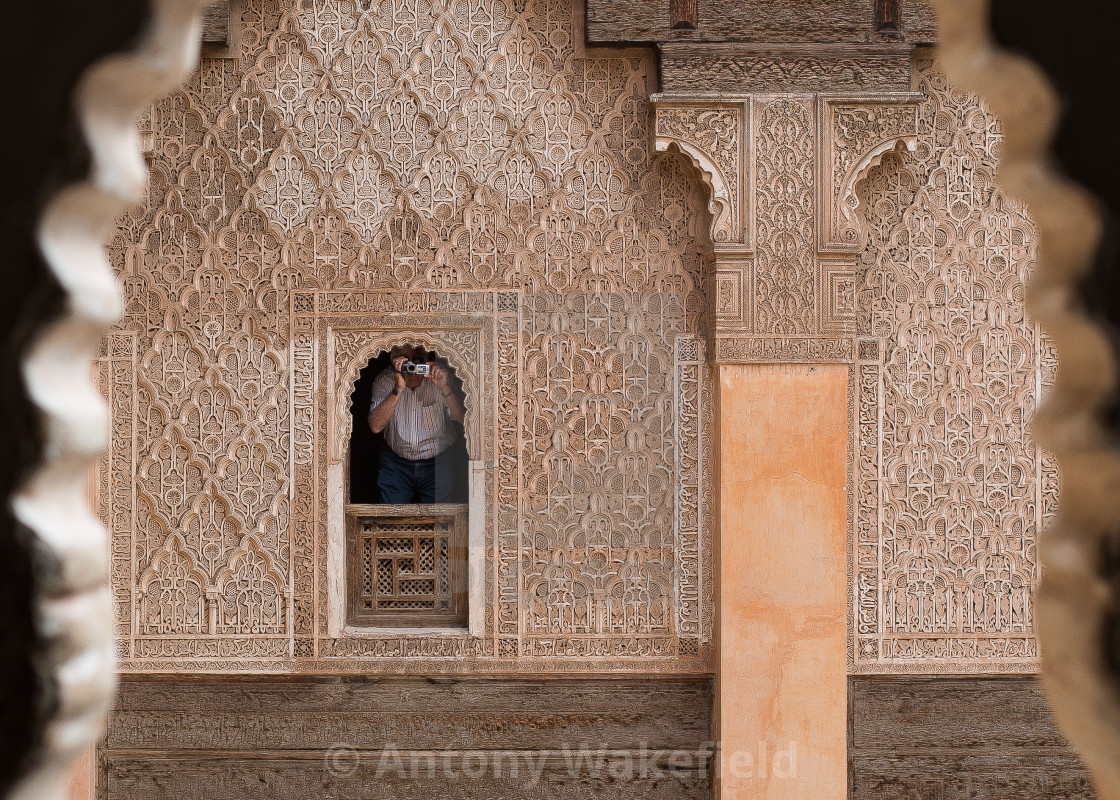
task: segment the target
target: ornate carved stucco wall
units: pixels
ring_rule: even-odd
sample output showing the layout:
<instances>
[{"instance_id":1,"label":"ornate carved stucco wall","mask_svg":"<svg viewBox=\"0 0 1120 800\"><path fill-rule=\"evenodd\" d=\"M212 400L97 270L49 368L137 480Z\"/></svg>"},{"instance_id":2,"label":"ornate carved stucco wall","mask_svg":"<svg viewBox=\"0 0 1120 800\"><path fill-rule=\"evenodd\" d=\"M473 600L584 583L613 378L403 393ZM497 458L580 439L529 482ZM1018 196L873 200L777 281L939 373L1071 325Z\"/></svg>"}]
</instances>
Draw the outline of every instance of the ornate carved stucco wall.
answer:
<instances>
[{"instance_id":1,"label":"ornate carved stucco wall","mask_svg":"<svg viewBox=\"0 0 1120 800\"><path fill-rule=\"evenodd\" d=\"M1021 205L996 190L994 174L1001 137L995 117L974 97L952 89L934 67L929 51L918 51L912 67L914 92L816 93L831 81L827 70L785 73L801 80L796 94L734 93L722 84L718 99L693 90L666 92L655 99L657 146L688 153L709 186L715 230L712 303L716 361L723 363L850 363L851 458L850 669L854 672L920 672L1031 671L1038 665L1030 594L1038 579L1035 535L1056 504L1057 470L1027 436L1027 424L1056 363L1047 344L1023 313L1023 283L1034 262L1034 230ZM736 129L731 119L742 120L745 153L724 146Z\"/></svg>"},{"instance_id":2,"label":"ornate carved stucco wall","mask_svg":"<svg viewBox=\"0 0 1120 800\"><path fill-rule=\"evenodd\" d=\"M1056 465L1029 437L1027 425L1056 364L1051 348L1023 309L1024 280L1035 262L1035 231L1022 205L997 189L994 175L1001 136L995 116L976 98L951 88L926 56L915 61L916 87L922 92L915 152L890 152L859 187L868 238L860 262L857 309L859 332L879 344L857 367L856 527L853 540L854 664L857 671L1015 671L1036 669L1038 652L1033 632L1033 593L1038 577L1036 535L1055 509L1058 484Z\"/></svg>"},{"instance_id":3,"label":"ornate carved stucco wall","mask_svg":"<svg viewBox=\"0 0 1120 800\"><path fill-rule=\"evenodd\" d=\"M124 219L110 249L128 299L127 319L105 344L100 379L114 411L114 443L102 466L98 501L114 532L113 570L122 663L126 670L283 670L708 669L712 628L709 363L836 362L851 364L851 669L868 672L1025 670L1036 664L1028 590L1036 578L1034 532L1054 503L1055 472L1023 435L1052 359L1022 313L1022 279L1033 257L1030 221L991 182L999 134L983 105L948 88L925 61L916 70L918 92L844 93L820 70L785 72L781 87L657 95L653 57L644 51L582 52L581 7L559 0L412 3L248 0L244 9L241 59L210 59L187 89L155 107L150 115L152 182L147 202ZM360 344L427 327L445 328L442 340L461 342L481 415L472 456L485 464L487 566L483 636L355 638L329 625L329 472L341 457L340 381L366 353Z\"/></svg>"},{"instance_id":4,"label":"ornate carved stucco wall","mask_svg":"<svg viewBox=\"0 0 1120 800\"><path fill-rule=\"evenodd\" d=\"M122 664L126 670L290 669L493 670L495 662L524 668L698 670L707 664L712 614L703 449L707 446L702 291L708 226L703 192L683 158L653 154L647 102L656 67L647 52L581 53L580 14L570 2L370 3L253 0L245 5L242 60L206 60L188 88L152 109L152 183L147 203L125 219L110 248L128 300L126 320L107 342L101 376L114 410L114 441L101 470L100 503L115 532L113 570ZM464 367L480 380L467 402L485 407L474 453L484 466L487 563L483 636L346 638L328 625L328 472L345 454L338 441L339 376L355 374L353 360L370 355L346 343L427 328L447 328L436 340L462 343Z\"/></svg>"}]
</instances>

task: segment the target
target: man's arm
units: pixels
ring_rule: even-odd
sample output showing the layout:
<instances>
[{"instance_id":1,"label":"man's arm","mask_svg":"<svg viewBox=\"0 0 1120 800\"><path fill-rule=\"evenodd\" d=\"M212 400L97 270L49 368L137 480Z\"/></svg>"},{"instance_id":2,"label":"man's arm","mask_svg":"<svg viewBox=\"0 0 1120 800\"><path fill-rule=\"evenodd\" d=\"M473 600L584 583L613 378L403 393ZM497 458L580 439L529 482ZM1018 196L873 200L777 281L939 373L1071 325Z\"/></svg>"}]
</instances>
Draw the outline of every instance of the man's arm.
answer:
<instances>
[{"instance_id":1,"label":"man's arm","mask_svg":"<svg viewBox=\"0 0 1120 800\"><path fill-rule=\"evenodd\" d=\"M444 395L444 400L449 412L454 420L462 425L465 418L465 406L458 393L452 390L448 390Z\"/></svg>"},{"instance_id":2,"label":"man's arm","mask_svg":"<svg viewBox=\"0 0 1120 800\"><path fill-rule=\"evenodd\" d=\"M432 371L428 378L440 391L443 395L446 406L453 419L462 425L465 418L465 407L462 397L449 386L448 375L444 369L433 362L429 362L432 366Z\"/></svg>"},{"instance_id":3,"label":"man's arm","mask_svg":"<svg viewBox=\"0 0 1120 800\"><path fill-rule=\"evenodd\" d=\"M373 401L376 401L380 390L383 395L382 399L371 408L368 417L368 423L373 433L381 433L391 420L400 397L400 393L404 386L404 379L400 372L400 364L408 358L399 358L394 360L393 364L394 372L391 392L382 387L378 387L375 382Z\"/></svg>"}]
</instances>

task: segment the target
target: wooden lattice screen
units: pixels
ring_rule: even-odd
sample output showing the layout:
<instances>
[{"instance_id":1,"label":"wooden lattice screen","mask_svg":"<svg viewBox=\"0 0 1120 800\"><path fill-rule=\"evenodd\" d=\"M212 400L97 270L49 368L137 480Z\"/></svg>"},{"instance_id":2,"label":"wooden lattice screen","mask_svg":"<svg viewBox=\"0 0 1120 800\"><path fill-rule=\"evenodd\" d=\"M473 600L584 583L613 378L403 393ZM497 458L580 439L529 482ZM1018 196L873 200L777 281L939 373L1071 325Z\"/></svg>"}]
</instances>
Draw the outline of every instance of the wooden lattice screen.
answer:
<instances>
[{"instance_id":1,"label":"wooden lattice screen","mask_svg":"<svg viewBox=\"0 0 1120 800\"><path fill-rule=\"evenodd\" d=\"M466 541L467 505L352 505L347 508L348 532L348 624L364 626L466 626Z\"/></svg>"}]
</instances>

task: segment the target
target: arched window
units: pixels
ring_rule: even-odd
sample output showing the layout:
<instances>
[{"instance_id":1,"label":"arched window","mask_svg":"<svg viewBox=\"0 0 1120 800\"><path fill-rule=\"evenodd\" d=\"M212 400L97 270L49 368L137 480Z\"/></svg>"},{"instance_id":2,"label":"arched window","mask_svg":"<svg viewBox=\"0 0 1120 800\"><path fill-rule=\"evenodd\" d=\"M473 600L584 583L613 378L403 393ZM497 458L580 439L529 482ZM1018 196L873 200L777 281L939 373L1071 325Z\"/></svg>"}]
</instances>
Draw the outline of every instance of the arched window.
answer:
<instances>
[{"instance_id":1,"label":"arched window","mask_svg":"<svg viewBox=\"0 0 1120 800\"><path fill-rule=\"evenodd\" d=\"M386 441L386 432L374 433L369 426L373 385L377 377L392 371L392 359L388 350L379 353L360 371L352 392L350 411L353 423L349 452L348 477L348 502L352 504L382 504L387 502L379 490L378 481L383 451L389 446ZM454 434L453 440L445 452L453 503L467 503L467 473L468 455L462 422L446 420ZM468 402L461 381L447 359L434 352L427 351L425 359L444 369L448 376L448 389L456 394L464 404Z\"/></svg>"},{"instance_id":2,"label":"arched window","mask_svg":"<svg viewBox=\"0 0 1120 800\"><path fill-rule=\"evenodd\" d=\"M349 625L380 627L465 627L467 620L468 455L463 428L467 398L454 368L439 354L414 345L400 345L371 358L355 379L350 408L352 427L347 468L347 621ZM411 349L410 361L431 367L430 376L408 375L405 387L399 389L392 359ZM377 417L379 407L389 416ZM374 431L378 418L382 427Z\"/></svg>"}]
</instances>

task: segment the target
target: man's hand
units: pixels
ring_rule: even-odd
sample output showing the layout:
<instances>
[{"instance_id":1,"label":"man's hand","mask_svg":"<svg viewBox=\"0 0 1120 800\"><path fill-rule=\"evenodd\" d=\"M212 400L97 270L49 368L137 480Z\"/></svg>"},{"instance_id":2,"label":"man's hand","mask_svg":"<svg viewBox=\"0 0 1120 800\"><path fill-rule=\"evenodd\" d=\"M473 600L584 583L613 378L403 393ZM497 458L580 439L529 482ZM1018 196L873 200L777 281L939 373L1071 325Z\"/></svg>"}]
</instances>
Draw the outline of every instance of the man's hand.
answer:
<instances>
[{"instance_id":1,"label":"man's hand","mask_svg":"<svg viewBox=\"0 0 1120 800\"><path fill-rule=\"evenodd\" d=\"M447 387L448 377L446 370L431 361L427 362L431 367L431 371L427 377L446 397L449 391Z\"/></svg>"},{"instance_id":2,"label":"man's hand","mask_svg":"<svg viewBox=\"0 0 1120 800\"><path fill-rule=\"evenodd\" d=\"M441 392L448 410L454 420L462 424L465 418L465 407L462 399L458 393L448 387L448 381L449 377L446 369L429 360L428 364L431 365L431 371L427 377Z\"/></svg>"},{"instance_id":3,"label":"man's hand","mask_svg":"<svg viewBox=\"0 0 1120 800\"><path fill-rule=\"evenodd\" d=\"M401 365L410 359L406 356L400 356L392 360L395 380L395 386L398 392L404 389L406 386L405 378L401 371Z\"/></svg>"}]
</instances>

